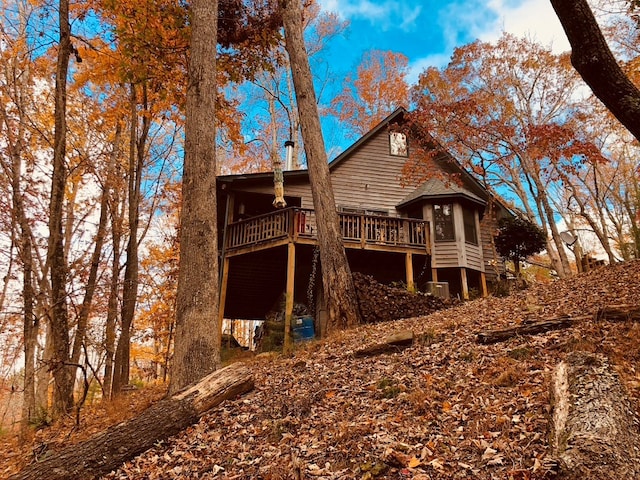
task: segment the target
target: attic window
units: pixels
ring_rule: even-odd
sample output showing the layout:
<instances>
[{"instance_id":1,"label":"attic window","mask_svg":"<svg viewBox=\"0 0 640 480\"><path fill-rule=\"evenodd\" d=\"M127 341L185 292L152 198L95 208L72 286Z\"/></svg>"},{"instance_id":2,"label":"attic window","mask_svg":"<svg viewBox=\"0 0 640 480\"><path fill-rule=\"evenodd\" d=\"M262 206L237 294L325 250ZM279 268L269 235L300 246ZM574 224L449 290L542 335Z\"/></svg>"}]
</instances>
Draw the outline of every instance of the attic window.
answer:
<instances>
[{"instance_id":1,"label":"attic window","mask_svg":"<svg viewBox=\"0 0 640 480\"><path fill-rule=\"evenodd\" d=\"M408 156L407 142L406 135L401 132L391 132L389 136L390 144L390 154L394 156L401 156L405 157Z\"/></svg>"}]
</instances>

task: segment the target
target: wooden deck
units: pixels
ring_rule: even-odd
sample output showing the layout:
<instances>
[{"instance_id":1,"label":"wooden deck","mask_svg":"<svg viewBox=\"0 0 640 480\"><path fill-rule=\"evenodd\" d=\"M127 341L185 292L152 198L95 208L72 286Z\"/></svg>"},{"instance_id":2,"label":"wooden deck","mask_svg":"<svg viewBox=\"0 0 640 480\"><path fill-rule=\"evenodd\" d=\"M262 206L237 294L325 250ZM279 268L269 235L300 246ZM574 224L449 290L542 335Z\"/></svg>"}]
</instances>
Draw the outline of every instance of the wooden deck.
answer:
<instances>
[{"instance_id":1,"label":"wooden deck","mask_svg":"<svg viewBox=\"0 0 640 480\"><path fill-rule=\"evenodd\" d=\"M317 244L317 226L315 210L292 207L228 224L225 239L225 256L234 256L290 243ZM392 217L347 213L339 212L339 218L343 240L345 247L392 252L430 254L430 244L428 222L422 220Z\"/></svg>"}]
</instances>

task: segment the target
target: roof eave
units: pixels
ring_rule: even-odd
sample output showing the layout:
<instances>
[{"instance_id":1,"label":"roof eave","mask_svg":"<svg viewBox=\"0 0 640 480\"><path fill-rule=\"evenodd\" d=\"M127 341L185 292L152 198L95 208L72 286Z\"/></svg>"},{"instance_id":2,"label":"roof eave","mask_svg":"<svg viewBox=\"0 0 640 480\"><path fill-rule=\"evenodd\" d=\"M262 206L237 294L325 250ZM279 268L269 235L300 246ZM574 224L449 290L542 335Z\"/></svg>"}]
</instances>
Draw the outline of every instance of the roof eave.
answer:
<instances>
[{"instance_id":1,"label":"roof eave","mask_svg":"<svg viewBox=\"0 0 640 480\"><path fill-rule=\"evenodd\" d=\"M483 200L469 195L461 192L444 194L434 195L424 194L412 199L408 200L400 203L396 205L396 209L405 208L420 201L433 200L437 200L462 199L469 201L478 205L484 208L487 204L487 202Z\"/></svg>"}]
</instances>

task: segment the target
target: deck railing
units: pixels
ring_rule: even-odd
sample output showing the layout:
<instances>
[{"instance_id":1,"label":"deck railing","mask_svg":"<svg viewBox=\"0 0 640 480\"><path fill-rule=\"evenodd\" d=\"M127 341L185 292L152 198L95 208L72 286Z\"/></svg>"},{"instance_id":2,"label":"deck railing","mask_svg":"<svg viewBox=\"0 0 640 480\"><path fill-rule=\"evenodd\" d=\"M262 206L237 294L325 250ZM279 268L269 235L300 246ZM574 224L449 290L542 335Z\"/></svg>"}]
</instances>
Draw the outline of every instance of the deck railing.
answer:
<instances>
[{"instance_id":1,"label":"deck railing","mask_svg":"<svg viewBox=\"0 0 640 480\"><path fill-rule=\"evenodd\" d=\"M422 220L352 213L339 212L339 218L342 237L345 243L359 243L364 247L371 244L429 248L428 222ZM317 239L317 226L315 210L292 207L239 221L228 225L226 249L230 250L267 241L282 239L289 237L295 241L299 238Z\"/></svg>"},{"instance_id":2,"label":"deck railing","mask_svg":"<svg viewBox=\"0 0 640 480\"><path fill-rule=\"evenodd\" d=\"M227 228L227 243L226 248L231 249L236 248L289 236L292 232L293 209L289 208L253 217L229 224Z\"/></svg>"}]
</instances>

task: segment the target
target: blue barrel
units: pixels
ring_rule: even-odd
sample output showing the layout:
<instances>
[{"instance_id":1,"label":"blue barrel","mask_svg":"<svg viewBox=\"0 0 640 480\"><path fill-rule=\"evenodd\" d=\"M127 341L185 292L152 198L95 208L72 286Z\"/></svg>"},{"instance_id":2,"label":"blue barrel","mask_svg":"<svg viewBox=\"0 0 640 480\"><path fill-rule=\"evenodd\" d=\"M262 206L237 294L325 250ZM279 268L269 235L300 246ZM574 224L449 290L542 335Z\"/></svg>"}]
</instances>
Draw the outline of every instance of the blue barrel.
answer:
<instances>
[{"instance_id":1,"label":"blue barrel","mask_svg":"<svg viewBox=\"0 0 640 480\"><path fill-rule=\"evenodd\" d=\"M294 341L298 342L303 341L308 341L314 339L315 335L314 326L314 322L313 318L309 316L303 317L295 317L293 320L293 333Z\"/></svg>"}]
</instances>

